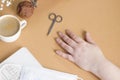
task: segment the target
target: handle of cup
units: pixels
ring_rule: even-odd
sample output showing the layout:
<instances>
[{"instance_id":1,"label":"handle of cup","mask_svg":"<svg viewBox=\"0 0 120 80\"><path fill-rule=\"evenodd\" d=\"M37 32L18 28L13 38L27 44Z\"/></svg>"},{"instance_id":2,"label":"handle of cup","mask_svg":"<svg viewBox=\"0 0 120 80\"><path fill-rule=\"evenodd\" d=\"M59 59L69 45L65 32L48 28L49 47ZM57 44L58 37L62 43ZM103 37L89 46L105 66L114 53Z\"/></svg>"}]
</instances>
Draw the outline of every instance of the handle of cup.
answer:
<instances>
[{"instance_id":1,"label":"handle of cup","mask_svg":"<svg viewBox=\"0 0 120 80\"><path fill-rule=\"evenodd\" d=\"M24 29L26 27L27 23L27 21L26 20L22 20L20 23L21 30L22 29Z\"/></svg>"}]
</instances>

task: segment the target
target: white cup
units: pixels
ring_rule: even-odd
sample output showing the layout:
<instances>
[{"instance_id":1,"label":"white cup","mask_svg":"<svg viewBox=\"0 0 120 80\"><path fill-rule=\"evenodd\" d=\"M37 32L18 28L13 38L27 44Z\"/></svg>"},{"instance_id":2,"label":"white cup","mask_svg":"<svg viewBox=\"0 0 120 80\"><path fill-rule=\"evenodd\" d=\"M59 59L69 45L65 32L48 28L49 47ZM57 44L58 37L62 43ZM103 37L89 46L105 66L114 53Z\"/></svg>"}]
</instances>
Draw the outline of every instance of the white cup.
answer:
<instances>
[{"instance_id":1,"label":"white cup","mask_svg":"<svg viewBox=\"0 0 120 80\"><path fill-rule=\"evenodd\" d=\"M25 28L26 24L27 26L27 21L25 20L20 21L16 16L10 15L4 15L0 17L0 40L6 42L12 42L16 41L19 37L23 28ZM10 32L10 36L9 34ZM12 32L13 31L15 32Z\"/></svg>"}]
</instances>

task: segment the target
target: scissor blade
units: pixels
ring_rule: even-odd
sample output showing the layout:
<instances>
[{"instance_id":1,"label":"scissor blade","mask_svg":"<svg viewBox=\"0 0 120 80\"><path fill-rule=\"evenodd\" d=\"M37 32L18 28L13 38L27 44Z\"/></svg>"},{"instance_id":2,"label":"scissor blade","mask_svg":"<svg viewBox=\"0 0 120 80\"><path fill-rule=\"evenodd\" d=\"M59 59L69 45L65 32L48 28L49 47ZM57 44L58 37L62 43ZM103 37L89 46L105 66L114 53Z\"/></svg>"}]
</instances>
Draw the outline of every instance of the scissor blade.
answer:
<instances>
[{"instance_id":1,"label":"scissor blade","mask_svg":"<svg viewBox=\"0 0 120 80\"><path fill-rule=\"evenodd\" d=\"M54 26L55 21L54 19L48 31L47 36L50 34Z\"/></svg>"},{"instance_id":2,"label":"scissor blade","mask_svg":"<svg viewBox=\"0 0 120 80\"><path fill-rule=\"evenodd\" d=\"M50 27L48 31L47 36L51 33L52 29L52 27Z\"/></svg>"},{"instance_id":3,"label":"scissor blade","mask_svg":"<svg viewBox=\"0 0 120 80\"><path fill-rule=\"evenodd\" d=\"M51 31L49 30L47 34L48 37Z\"/></svg>"}]
</instances>

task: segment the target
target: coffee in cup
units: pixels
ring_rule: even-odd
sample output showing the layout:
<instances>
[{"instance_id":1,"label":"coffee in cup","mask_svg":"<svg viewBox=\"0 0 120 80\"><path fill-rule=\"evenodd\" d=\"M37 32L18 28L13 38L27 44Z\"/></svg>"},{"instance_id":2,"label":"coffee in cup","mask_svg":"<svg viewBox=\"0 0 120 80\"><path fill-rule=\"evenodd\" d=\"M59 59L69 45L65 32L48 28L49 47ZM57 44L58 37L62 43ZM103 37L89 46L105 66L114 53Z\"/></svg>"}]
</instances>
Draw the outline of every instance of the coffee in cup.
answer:
<instances>
[{"instance_id":1,"label":"coffee in cup","mask_svg":"<svg viewBox=\"0 0 120 80\"><path fill-rule=\"evenodd\" d=\"M0 39L5 42L12 42L16 40L17 40L20 35L21 31L27 24L27 22L25 20L21 21L16 17L12 15L3 15L5 16L1 16L0 19Z\"/></svg>"},{"instance_id":2,"label":"coffee in cup","mask_svg":"<svg viewBox=\"0 0 120 80\"><path fill-rule=\"evenodd\" d=\"M0 35L8 37L14 35L16 32L17 34L17 32L19 29L19 22L14 18L8 17L6 17L0 20Z\"/></svg>"}]
</instances>

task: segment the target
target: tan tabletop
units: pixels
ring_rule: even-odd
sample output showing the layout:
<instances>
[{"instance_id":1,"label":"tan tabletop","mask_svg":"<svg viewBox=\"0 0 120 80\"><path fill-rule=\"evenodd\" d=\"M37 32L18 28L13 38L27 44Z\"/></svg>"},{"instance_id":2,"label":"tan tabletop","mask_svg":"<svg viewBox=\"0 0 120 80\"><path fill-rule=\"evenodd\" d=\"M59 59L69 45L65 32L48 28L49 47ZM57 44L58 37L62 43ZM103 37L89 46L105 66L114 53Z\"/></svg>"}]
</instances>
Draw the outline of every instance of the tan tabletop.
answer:
<instances>
[{"instance_id":1,"label":"tan tabletop","mask_svg":"<svg viewBox=\"0 0 120 80\"><path fill-rule=\"evenodd\" d=\"M56 31L60 31L64 32L65 29L70 29L77 34L81 36L84 30L90 32L93 38L103 51L105 56L115 64L119 67L120 67L120 17L120 0L38 0L38 6L35 10L34 14L31 18L27 19L28 23L27 27L23 30L21 35L19 39L15 42L11 43L5 43L1 41L0 42L0 61L2 61L9 56L14 52L20 48L24 46L28 48L42 65L48 68L55 69L57 70L71 73L76 74L82 77L86 80L100 80L92 74L81 69L72 63L62 58L55 54L54 50L59 49L61 48L56 44L55 40L53 39L57 37ZM50 27L51 22L48 18L49 13L50 13L53 12L62 16L64 18L63 19L62 23L56 23L54 26L52 33L48 36L46 35L49 27ZM4 10L1 14L1 15L6 14L11 14L16 15L16 6L19 0L16 0L13 6Z\"/></svg>"}]
</instances>

